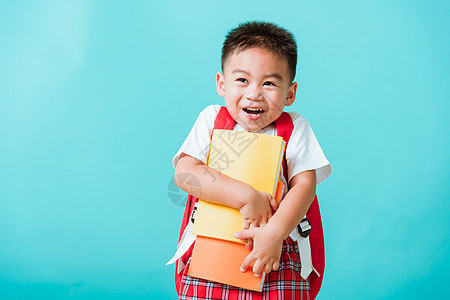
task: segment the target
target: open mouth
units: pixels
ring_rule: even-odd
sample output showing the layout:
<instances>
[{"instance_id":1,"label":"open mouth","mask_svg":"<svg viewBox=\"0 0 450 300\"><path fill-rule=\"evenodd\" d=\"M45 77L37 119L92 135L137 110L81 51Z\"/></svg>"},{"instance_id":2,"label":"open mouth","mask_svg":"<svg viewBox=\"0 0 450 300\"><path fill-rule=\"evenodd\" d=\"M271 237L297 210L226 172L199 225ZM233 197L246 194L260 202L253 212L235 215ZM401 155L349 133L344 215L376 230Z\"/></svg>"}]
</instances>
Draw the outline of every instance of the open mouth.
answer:
<instances>
[{"instance_id":1,"label":"open mouth","mask_svg":"<svg viewBox=\"0 0 450 300\"><path fill-rule=\"evenodd\" d=\"M261 115L264 111L263 109L251 108L244 108L243 110L247 113L253 116L257 116Z\"/></svg>"}]
</instances>

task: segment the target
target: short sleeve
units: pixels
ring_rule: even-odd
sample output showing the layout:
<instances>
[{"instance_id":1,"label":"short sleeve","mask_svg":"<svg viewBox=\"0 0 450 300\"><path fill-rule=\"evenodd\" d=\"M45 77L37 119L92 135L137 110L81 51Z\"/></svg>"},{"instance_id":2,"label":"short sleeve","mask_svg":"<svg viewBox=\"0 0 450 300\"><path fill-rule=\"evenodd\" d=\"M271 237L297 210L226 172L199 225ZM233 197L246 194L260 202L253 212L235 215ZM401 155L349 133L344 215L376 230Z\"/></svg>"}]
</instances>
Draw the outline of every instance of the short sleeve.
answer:
<instances>
[{"instance_id":1,"label":"short sleeve","mask_svg":"<svg viewBox=\"0 0 450 300\"><path fill-rule=\"evenodd\" d=\"M181 154L184 153L198 159L206 164L207 156L209 149L210 143L210 139L214 125L215 119L221 106L217 105L210 105L203 110L199 115L192 128L188 136L174 157L172 162L174 167L175 167Z\"/></svg>"},{"instance_id":2,"label":"short sleeve","mask_svg":"<svg viewBox=\"0 0 450 300\"><path fill-rule=\"evenodd\" d=\"M324 154L308 121L301 115L295 112L290 112L294 124L294 128L286 150L286 157L288 169L288 182L296 175L304 171L316 169L316 179L317 185L326 179L331 173L331 166Z\"/></svg>"}]
</instances>

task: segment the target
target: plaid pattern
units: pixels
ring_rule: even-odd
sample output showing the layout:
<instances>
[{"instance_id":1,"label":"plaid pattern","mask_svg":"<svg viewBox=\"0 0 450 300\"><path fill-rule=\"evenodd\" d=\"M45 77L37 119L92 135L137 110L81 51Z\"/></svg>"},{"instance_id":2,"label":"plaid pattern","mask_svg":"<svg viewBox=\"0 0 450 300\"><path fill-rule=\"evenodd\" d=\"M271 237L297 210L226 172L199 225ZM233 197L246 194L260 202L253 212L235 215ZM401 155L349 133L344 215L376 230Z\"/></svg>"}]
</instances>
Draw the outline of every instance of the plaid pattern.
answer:
<instances>
[{"instance_id":1,"label":"plaid pattern","mask_svg":"<svg viewBox=\"0 0 450 300\"><path fill-rule=\"evenodd\" d=\"M183 271L179 299L183 300L206 299L228 299L245 300L250 299L254 300L283 299L287 299L310 300L310 288L309 281L303 279L300 275L300 271L301 267L299 255L298 245L288 237L283 243L279 269L280 270L271 272L266 276L262 292L257 292L196 278L193 278L187 275L188 265Z\"/></svg>"}]
</instances>

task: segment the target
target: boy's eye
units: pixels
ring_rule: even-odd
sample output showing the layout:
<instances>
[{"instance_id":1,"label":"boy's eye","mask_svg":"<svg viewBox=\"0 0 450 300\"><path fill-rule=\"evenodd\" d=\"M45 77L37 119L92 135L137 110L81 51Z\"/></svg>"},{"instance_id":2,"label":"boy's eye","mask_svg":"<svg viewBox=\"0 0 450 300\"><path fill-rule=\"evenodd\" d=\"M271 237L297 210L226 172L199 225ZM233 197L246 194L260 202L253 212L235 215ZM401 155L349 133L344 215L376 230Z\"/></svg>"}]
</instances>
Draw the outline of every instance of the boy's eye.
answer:
<instances>
[{"instance_id":1,"label":"boy's eye","mask_svg":"<svg viewBox=\"0 0 450 300\"><path fill-rule=\"evenodd\" d=\"M268 81L269 82L265 82L264 85L267 85L274 86L276 85L272 82Z\"/></svg>"},{"instance_id":2,"label":"boy's eye","mask_svg":"<svg viewBox=\"0 0 450 300\"><path fill-rule=\"evenodd\" d=\"M246 79L242 78L238 78L237 81L244 83L247 83L248 81Z\"/></svg>"}]
</instances>

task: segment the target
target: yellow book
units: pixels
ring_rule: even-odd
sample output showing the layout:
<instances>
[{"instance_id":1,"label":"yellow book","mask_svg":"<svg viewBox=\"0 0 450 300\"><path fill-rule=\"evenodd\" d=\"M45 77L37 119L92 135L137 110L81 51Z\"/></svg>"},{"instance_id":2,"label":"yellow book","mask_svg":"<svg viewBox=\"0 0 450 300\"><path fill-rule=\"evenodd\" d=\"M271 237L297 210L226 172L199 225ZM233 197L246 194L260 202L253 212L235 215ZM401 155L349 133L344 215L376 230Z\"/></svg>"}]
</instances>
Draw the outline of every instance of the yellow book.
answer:
<instances>
[{"instance_id":1,"label":"yellow book","mask_svg":"<svg viewBox=\"0 0 450 300\"><path fill-rule=\"evenodd\" d=\"M276 193L283 156L285 148L285 141L280 137L255 133L224 130L217 129L213 131L207 165L223 174L246 183L250 185L257 190L266 192L274 196ZM193 234L208 237L242 243L241 241L233 237L234 232L242 230L242 220L239 210L221 205L199 200L193 228Z\"/></svg>"}]
</instances>

